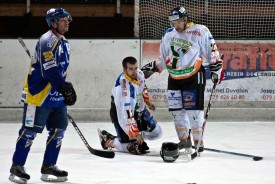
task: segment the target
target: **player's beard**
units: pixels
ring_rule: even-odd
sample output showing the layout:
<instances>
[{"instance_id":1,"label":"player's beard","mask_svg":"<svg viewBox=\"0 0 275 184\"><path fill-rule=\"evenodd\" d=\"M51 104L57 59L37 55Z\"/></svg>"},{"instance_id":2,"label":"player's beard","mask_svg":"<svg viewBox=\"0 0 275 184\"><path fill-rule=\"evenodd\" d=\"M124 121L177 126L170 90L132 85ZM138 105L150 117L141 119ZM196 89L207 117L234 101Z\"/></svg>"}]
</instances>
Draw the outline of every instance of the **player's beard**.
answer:
<instances>
[{"instance_id":1,"label":"player's beard","mask_svg":"<svg viewBox=\"0 0 275 184\"><path fill-rule=\"evenodd\" d=\"M135 80L137 80L137 74L134 74L130 75L131 78Z\"/></svg>"}]
</instances>

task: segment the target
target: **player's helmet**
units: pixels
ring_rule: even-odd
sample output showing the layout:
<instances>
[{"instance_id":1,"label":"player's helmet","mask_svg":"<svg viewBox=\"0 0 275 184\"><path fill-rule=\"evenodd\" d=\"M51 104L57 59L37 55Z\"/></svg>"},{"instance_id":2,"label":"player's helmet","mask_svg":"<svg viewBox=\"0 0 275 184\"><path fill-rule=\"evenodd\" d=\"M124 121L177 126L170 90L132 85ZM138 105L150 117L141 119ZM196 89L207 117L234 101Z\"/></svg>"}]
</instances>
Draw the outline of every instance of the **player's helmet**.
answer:
<instances>
[{"instance_id":1,"label":"player's helmet","mask_svg":"<svg viewBox=\"0 0 275 184\"><path fill-rule=\"evenodd\" d=\"M61 8L50 8L52 9L48 10L45 17L47 22L48 26L51 27L51 23L52 21L56 21L57 22L59 18L66 17L67 17L69 22L73 21L72 20L72 18L69 12L68 13L65 9Z\"/></svg>"},{"instance_id":2,"label":"player's helmet","mask_svg":"<svg viewBox=\"0 0 275 184\"><path fill-rule=\"evenodd\" d=\"M183 7L177 7L173 9L172 9L169 15L169 20L171 21L176 20L181 18L189 16L188 15L188 14L185 8Z\"/></svg>"},{"instance_id":3,"label":"player's helmet","mask_svg":"<svg viewBox=\"0 0 275 184\"><path fill-rule=\"evenodd\" d=\"M178 144L171 142L164 142L162 145L161 149L160 154L163 160L163 161L168 162L174 162L179 156L179 151Z\"/></svg>"}]
</instances>

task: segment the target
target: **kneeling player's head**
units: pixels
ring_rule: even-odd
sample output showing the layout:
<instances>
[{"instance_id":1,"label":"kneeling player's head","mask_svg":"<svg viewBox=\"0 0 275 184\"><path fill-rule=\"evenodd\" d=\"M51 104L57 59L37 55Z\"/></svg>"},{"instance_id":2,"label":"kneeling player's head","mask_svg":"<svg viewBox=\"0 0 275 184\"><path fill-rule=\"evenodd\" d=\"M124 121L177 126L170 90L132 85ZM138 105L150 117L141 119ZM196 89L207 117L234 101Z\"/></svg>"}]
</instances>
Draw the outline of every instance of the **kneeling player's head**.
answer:
<instances>
[{"instance_id":1,"label":"kneeling player's head","mask_svg":"<svg viewBox=\"0 0 275 184\"><path fill-rule=\"evenodd\" d=\"M129 57L124 58L122 62L123 68L124 73L130 77L135 80L137 80L137 76L138 70L137 60L133 57L129 56Z\"/></svg>"}]
</instances>

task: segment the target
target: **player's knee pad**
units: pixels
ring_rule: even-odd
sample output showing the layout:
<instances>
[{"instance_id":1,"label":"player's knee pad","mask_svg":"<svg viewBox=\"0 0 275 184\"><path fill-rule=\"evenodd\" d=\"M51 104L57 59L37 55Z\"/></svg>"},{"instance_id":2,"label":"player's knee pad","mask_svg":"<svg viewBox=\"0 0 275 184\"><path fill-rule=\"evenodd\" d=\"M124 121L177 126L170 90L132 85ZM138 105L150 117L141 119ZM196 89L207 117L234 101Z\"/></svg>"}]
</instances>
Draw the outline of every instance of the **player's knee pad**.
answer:
<instances>
[{"instance_id":1,"label":"player's knee pad","mask_svg":"<svg viewBox=\"0 0 275 184\"><path fill-rule=\"evenodd\" d=\"M33 132L33 131L22 127L19 131L19 137L17 142L19 142L21 140L25 143L25 147L31 146L33 141L34 140L36 136L36 132Z\"/></svg>"},{"instance_id":2,"label":"player's knee pad","mask_svg":"<svg viewBox=\"0 0 275 184\"><path fill-rule=\"evenodd\" d=\"M54 143L55 141L57 145L55 146L60 146L62 142L63 136L64 138L65 129L51 128L49 132L49 134L47 144L50 144L54 139Z\"/></svg>"},{"instance_id":3,"label":"player's knee pad","mask_svg":"<svg viewBox=\"0 0 275 184\"><path fill-rule=\"evenodd\" d=\"M147 131L152 132L155 128L157 123L156 121L147 109L145 109L140 113L141 119L139 123L138 122L138 127L140 131Z\"/></svg>"},{"instance_id":4,"label":"player's knee pad","mask_svg":"<svg viewBox=\"0 0 275 184\"><path fill-rule=\"evenodd\" d=\"M154 130L150 132L147 131L143 131L140 133L145 140L153 140L157 139L161 137L163 133L162 128L157 124Z\"/></svg>"},{"instance_id":5,"label":"player's knee pad","mask_svg":"<svg viewBox=\"0 0 275 184\"><path fill-rule=\"evenodd\" d=\"M146 142L143 142L140 146L140 144L137 143L139 142L132 142L134 143L129 143L128 147L127 145L127 151L128 149L129 153L133 154L138 155L146 154L147 152L145 151L149 150L149 147L148 147Z\"/></svg>"},{"instance_id":6,"label":"player's knee pad","mask_svg":"<svg viewBox=\"0 0 275 184\"><path fill-rule=\"evenodd\" d=\"M177 133L180 140L182 139L186 139L188 136L189 135L190 123L185 110L180 110L176 111L171 111L172 114L174 119L174 123L176 130Z\"/></svg>"},{"instance_id":7,"label":"player's knee pad","mask_svg":"<svg viewBox=\"0 0 275 184\"><path fill-rule=\"evenodd\" d=\"M195 128L202 127L204 120L204 111L200 110L188 110L187 113L190 123L191 128Z\"/></svg>"}]
</instances>

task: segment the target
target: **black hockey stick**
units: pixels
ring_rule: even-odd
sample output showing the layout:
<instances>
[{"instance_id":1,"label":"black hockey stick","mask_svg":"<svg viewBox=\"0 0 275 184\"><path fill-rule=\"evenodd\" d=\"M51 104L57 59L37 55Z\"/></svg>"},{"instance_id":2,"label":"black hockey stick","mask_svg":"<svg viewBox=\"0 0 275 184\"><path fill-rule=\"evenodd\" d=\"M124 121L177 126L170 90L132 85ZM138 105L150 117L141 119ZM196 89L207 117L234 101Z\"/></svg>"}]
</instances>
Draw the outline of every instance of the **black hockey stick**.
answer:
<instances>
[{"instance_id":1,"label":"black hockey stick","mask_svg":"<svg viewBox=\"0 0 275 184\"><path fill-rule=\"evenodd\" d=\"M30 52L24 42L22 38L20 37L18 37L18 39L20 43L25 50L29 57L31 58L31 56Z\"/></svg>"},{"instance_id":2,"label":"black hockey stick","mask_svg":"<svg viewBox=\"0 0 275 184\"><path fill-rule=\"evenodd\" d=\"M251 158L255 161L259 161L263 159L263 157L253 155L240 153L235 152L227 151L216 149L208 148L204 148L204 150L215 152L228 154L233 155L247 157ZM195 148L195 146L192 146L192 148Z\"/></svg>"},{"instance_id":3,"label":"black hockey stick","mask_svg":"<svg viewBox=\"0 0 275 184\"><path fill-rule=\"evenodd\" d=\"M191 158L192 160L196 158L198 155L199 147L201 143L203 135L204 129L206 124L206 120L207 121L211 106L211 102L213 93L216 87L217 83L215 83L214 82L213 87L211 91L211 94L210 95L208 104L205 116L205 118L202 128L202 132L198 142L197 147L194 153L191 154Z\"/></svg>"},{"instance_id":4,"label":"black hockey stick","mask_svg":"<svg viewBox=\"0 0 275 184\"><path fill-rule=\"evenodd\" d=\"M68 112L68 117L70 121L81 138L85 145L88 149L90 152L91 153L97 156L103 157L106 158L114 158L115 154L113 151L104 151L95 149L90 146L83 135L73 119L69 113Z\"/></svg>"},{"instance_id":5,"label":"black hockey stick","mask_svg":"<svg viewBox=\"0 0 275 184\"><path fill-rule=\"evenodd\" d=\"M102 157L107 158L114 158L115 154L114 152L108 151L103 151L94 149L91 147L90 146L86 140L76 124L73 119L70 115L69 113L68 116L68 117L70 121L73 125L77 132L88 149L92 154ZM20 37L18 37L18 39L20 43L23 47L30 58L31 58L31 55L29 51L22 38Z\"/></svg>"}]
</instances>

